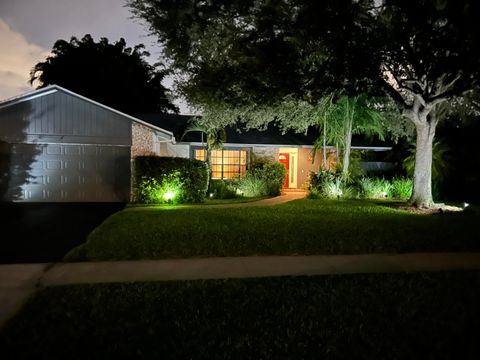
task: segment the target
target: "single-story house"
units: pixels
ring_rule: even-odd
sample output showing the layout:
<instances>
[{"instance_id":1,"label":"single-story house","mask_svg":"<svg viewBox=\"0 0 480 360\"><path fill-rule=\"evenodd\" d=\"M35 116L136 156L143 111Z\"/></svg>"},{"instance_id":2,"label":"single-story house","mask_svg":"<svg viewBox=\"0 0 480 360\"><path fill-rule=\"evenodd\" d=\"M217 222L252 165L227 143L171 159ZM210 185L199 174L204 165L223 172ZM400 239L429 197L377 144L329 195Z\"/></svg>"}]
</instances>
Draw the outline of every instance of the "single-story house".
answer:
<instances>
[{"instance_id":1,"label":"single-story house","mask_svg":"<svg viewBox=\"0 0 480 360\"><path fill-rule=\"evenodd\" d=\"M132 197L132 164L135 157L141 155L153 155L205 159L205 144L200 133L191 132L183 135L193 116L168 114L144 114L133 116L123 113L61 87L53 85L0 102L0 201L37 202L129 202ZM287 133L283 134L271 124L265 131L243 129L232 127L226 129L227 139L223 149L212 151L212 178L217 179L230 179L244 175L254 157L266 157L284 164L288 171L284 187L290 189L306 188L310 171L318 171L323 157L320 149L313 157L312 150L317 135L313 132L306 134ZM333 166L334 151L331 147L326 149L328 157L328 166ZM391 148L381 147L353 147L383 152Z\"/></svg>"},{"instance_id":2,"label":"single-story house","mask_svg":"<svg viewBox=\"0 0 480 360\"><path fill-rule=\"evenodd\" d=\"M306 134L301 134L290 131L284 134L275 126L269 125L267 129L262 131L254 129L247 130L233 126L226 128L226 140L222 150L213 150L211 156L213 179L229 179L244 175L249 163L256 157L265 157L284 164L287 170L287 177L283 188L290 189L303 189L308 187L309 172L320 170L323 159L322 149L312 153L315 141L319 136L313 129ZM174 133L176 139L175 143L162 143L161 156L172 156L205 160L205 142L200 132L190 132L184 134L193 116L169 114L138 114L137 117L154 126L160 127ZM386 151L392 148L385 146L352 146L353 150ZM333 147L327 147L327 168L333 168L335 161L335 151Z\"/></svg>"},{"instance_id":3,"label":"single-story house","mask_svg":"<svg viewBox=\"0 0 480 360\"><path fill-rule=\"evenodd\" d=\"M125 202L130 200L131 188L131 161L134 156L146 154L160 154L160 149L164 143L174 144L175 138L171 132L111 108L56 85L37 90L0 102L0 200L26 202Z\"/></svg>"}]
</instances>

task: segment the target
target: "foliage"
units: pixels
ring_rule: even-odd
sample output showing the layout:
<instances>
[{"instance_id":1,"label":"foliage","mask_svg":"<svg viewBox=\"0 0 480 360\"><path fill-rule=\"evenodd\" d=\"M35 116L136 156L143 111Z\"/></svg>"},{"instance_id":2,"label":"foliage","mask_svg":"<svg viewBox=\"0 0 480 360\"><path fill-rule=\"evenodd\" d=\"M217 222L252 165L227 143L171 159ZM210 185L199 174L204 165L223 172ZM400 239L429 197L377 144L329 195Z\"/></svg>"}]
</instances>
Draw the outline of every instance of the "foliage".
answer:
<instances>
[{"instance_id":1,"label":"foliage","mask_svg":"<svg viewBox=\"0 0 480 360\"><path fill-rule=\"evenodd\" d=\"M337 199L347 199L355 197L355 193L353 188L345 183L340 172L333 172L326 170L322 170L317 173L311 172L309 180L309 198L316 199L314 198Z\"/></svg>"},{"instance_id":2,"label":"foliage","mask_svg":"<svg viewBox=\"0 0 480 360\"><path fill-rule=\"evenodd\" d=\"M361 166L362 155L359 151L354 151L350 153L348 172L345 174L343 170L344 162L335 163L336 173L341 174L343 181L347 184L352 184L356 182L356 180L365 175L365 173Z\"/></svg>"},{"instance_id":3,"label":"foliage","mask_svg":"<svg viewBox=\"0 0 480 360\"><path fill-rule=\"evenodd\" d=\"M276 196L280 195L286 176L286 170L283 164L271 160L266 158L256 158L252 163L249 171L255 176L265 182L266 188L266 193L261 195L272 196Z\"/></svg>"},{"instance_id":4,"label":"foliage","mask_svg":"<svg viewBox=\"0 0 480 360\"><path fill-rule=\"evenodd\" d=\"M181 3L161 2L150 0L129 0L127 4L135 15L146 23L152 33L157 36L172 67L180 74L184 75L180 80L180 89L193 104L207 104L213 101L241 104L254 99L256 103L269 103L274 99L282 99L289 95L308 101L319 98L319 93L344 88L350 91L364 87L366 70L372 70L370 51L364 44L365 38L361 31L368 5L363 1L353 3L333 0L320 3L287 1L281 2L261 2L253 0L222 2L210 2L190 1ZM352 47L358 52L345 51Z\"/></svg>"},{"instance_id":5,"label":"foliage","mask_svg":"<svg viewBox=\"0 0 480 360\"><path fill-rule=\"evenodd\" d=\"M321 169L321 170L317 172L313 172L311 171L309 175L309 189L311 190L316 189L314 190L319 190L321 187L324 181L333 181L337 176L338 175L334 172L329 170L325 170Z\"/></svg>"},{"instance_id":6,"label":"foliage","mask_svg":"<svg viewBox=\"0 0 480 360\"><path fill-rule=\"evenodd\" d=\"M409 199L411 197L413 186L413 182L411 178L394 178L391 183L391 197L397 199L405 201Z\"/></svg>"},{"instance_id":7,"label":"foliage","mask_svg":"<svg viewBox=\"0 0 480 360\"><path fill-rule=\"evenodd\" d=\"M45 61L37 63L30 72L30 83L39 83L38 88L53 84L61 86L118 110L128 113L165 112L178 112L177 107L171 103L167 96L168 90L161 84L168 72L163 69L161 64L150 65L146 59L150 54L144 50L144 44L136 45L133 49L127 46L123 38L114 43L109 43L108 38L101 38L99 42L95 42L91 36L87 34L80 40L75 37L71 38L69 42L64 40L56 40L51 53Z\"/></svg>"},{"instance_id":8,"label":"foliage","mask_svg":"<svg viewBox=\"0 0 480 360\"><path fill-rule=\"evenodd\" d=\"M144 202L149 203L158 201L168 189L173 188L178 189L179 196L174 199L178 203L191 202L202 202L205 200L208 183L208 173L206 164L201 161L193 159L150 156L140 156L135 158L135 174L134 172L136 186L134 190L138 202Z\"/></svg>"},{"instance_id":9,"label":"foliage","mask_svg":"<svg viewBox=\"0 0 480 360\"><path fill-rule=\"evenodd\" d=\"M182 75L180 87L193 104L207 104L211 102L270 104L290 96L299 101L314 103L326 94L341 90L347 96L355 96L364 92L374 95L388 95L394 100L402 115L414 124L417 132L422 131L433 136L437 122L443 119L439 106L478 87L480 68L478 25L479 3L474 1L428 0L409 2L403 0L321 1L258 1L252 0L224 2L185 1L181 4L151 0L128 0L134 15L144 20L153 34L157 35L174 69ZM428 159L417 163L413 204L426 207L433 203L429 184L421 180L422 174L429 178ZM417 146L422 152L420 158L429 153L430 142Z\"/></svg>"},{"instance_id":10,"label":"foliage","mask_svg":"<svg viewBox=\"0 0 480 360\"><path fill-rule=\"evenodd\" d=\"M235 187L232 181L218 180L210 180L209 184L208 193L208 198L221 199L232 199L238 197Z\"/></svg>"},{"instance_id":11,"label":"foliage","mask_svg":"<svg viewBox=\"0 0 480 360\"><path fill-rule=\"evenodd\" d=\"M359 179L358 183L359 191L361 197L367 199L383 199L388 197L391 193L392 185L388 180L377 178L372 178L364 177Z\"/></svg>"},{"instance_id":12,"label":"foliage","mask_svg":"<svg viewBox=\"0 0 480 360\"><path fill-rule=\"evenodd\" d=\"M241 195L247 197L257 197L261 196L266 195L267 191L267 184L265 180L258 175L248 171L244 176L240 178L235 181L235 187L237 188L237 192Z\"/></svg>"},{"instance_id":13,"label":"foliage","mask_svg":"<svg viewBox=\"0 0 480 360\"><path fill-rule=\"evenodd\" d=\"M358 197L366 199L378 199L393 198L401 200L408 200L411 196L413 184L412 180L408 178L395 178L390 181L382 178L362 177L347 185L343 182L340 174L329 171L310 172L309 183L310 183L309 190L310 192L309 197L313 199L318 198L336 199L353 198Z\"/></svg>"},{"instance_id":14,"label":"foliage","mask_svg":"<svg viewBox=\"0 0 480 360\"><path fill-rule=\"evenodd\" d=\"M161 174L159 178L154 178L143 176L138 186L138 190L139 199L142 203L149 204L160 204L164 203L175 204L179 202L184 198L183 191L183 183L180 176L180 171Z\"/></svg>"},{"instance_id":15,"label":"foliage","mask_svg":"<svg viewBox=\"0 0 480 360\"><path fill-rule=\"evenodd\" d=\"M272 196L276 196L280 195L286 176L286 170L284 166L279 163L266 158L256 158L252 163L245 176L242 177L235 181L235 186L240 194L247 197Z\"/></svg>"},{"instance_id":16,"label":"foliage","mask_svg":"<svg viewBox=\"0 0 480 360\"><path fill-rule=\"evenodd\" d=\"M322 200L300 200L273 207L266 206L218 208L191 205L172 209L168 207L134 207L117 213L107 219L90 234L85 245L86 260L95 261L114 259L175 258L223 256L345 254L445 251L480 251L478 236L478 214L457 213L453 214L421 215L393 208L383 201L351 200ZM301 229L296 237L291 235L294 229Z\"/></svg>"},{"instance_id":17,"label":"foliage","mask_svg":"<svg viewBox=\"0 0 480 360\"><path fill-rule=\"evenodd\" d=\"M208 151L215 150L221 150L223 147L223 145L226 141L226 133L225 128L218 127L214 126L207 121L201 119L197 119L191 123L185 131L183 136L190 132L200 132L206 135L206 142Z\"/></svg>"}]
</instances>

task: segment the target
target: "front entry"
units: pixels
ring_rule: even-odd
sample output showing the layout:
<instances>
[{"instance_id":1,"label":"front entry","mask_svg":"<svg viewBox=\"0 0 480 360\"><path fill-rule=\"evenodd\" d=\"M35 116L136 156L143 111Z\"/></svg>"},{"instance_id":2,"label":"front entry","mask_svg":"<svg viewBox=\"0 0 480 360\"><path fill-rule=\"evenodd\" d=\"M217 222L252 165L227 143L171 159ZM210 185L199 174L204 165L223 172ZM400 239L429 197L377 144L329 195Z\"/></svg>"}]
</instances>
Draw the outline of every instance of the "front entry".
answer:
<instances>
[{"instance_id":1,"label":"front entry","mask_svg":"<svg viewBox=\"0 0 480 360\"><path fill-rule=\"evenodd\" d=\"M289 154L287 153L281 153L283 154L279 154L279 162L285 166L286 170L286 175L285 180L283 186L284 188L288 188L289 186Z\"/></svg>"},{"instance_id":2,"label":"front entry","mask_svg":"<svg viewBox=\"0 0 480 360\"><path fill-rule=\"evenodd\" d=\"M287 174L285 180L283 187L288 188L297 189L297 169L298 149L293 149L289 148L287 149L281 149L279 156L279 162L285 166Z\"/></svg>"}]
</instances>

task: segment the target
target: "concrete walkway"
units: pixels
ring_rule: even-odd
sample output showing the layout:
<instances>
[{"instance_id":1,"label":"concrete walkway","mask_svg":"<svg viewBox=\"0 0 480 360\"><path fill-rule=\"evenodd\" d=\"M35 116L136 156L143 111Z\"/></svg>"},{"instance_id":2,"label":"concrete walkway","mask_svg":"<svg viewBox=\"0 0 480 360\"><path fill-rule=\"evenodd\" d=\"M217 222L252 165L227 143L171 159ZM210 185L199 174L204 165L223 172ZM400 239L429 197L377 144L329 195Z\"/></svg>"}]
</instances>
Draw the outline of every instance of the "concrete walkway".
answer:
<instances>
[{"instance_id":1,"label":"concrete walkway","mask_svg":"<svg viewBox=\"0 0 480 360\"><path fill-rule=\"evenodd\" d=\"M283 204L291 201L305 198L308 192L299 190L300 191L292 191L284 192L279 196L262 200L250 202L219 205L210 205L213 207L219 206L222 207L241 207L262 206L266 206Z\"/></svg>"},{"instance_id":2,"label":"concrete walkway","mask_svg":"<svg viewBox=\"0 0 480 360\"><path fill-rule=\"evenodd\" d=\"M19 310L26 300L42 287L78 284L118 282L186 280L260 277L343 274L365 273L410 272L450 270L480 270L480 253L414 253L392 255L388 254L295 256L271 256L157 260L68 263L30 264L0 265L0 327Z\"/></svg>"}]
</instances>

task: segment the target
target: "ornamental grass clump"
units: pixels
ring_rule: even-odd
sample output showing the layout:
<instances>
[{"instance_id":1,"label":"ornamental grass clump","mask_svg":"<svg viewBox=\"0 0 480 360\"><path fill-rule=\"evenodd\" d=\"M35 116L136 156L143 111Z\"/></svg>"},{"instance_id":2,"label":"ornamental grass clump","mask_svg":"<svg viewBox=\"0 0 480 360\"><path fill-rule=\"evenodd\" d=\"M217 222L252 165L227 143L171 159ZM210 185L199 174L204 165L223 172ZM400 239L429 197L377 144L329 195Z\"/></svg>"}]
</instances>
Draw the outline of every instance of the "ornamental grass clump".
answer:
<instances>
[{"instance_id":1,"label":"ornamental grass clump","mask_svg":"<svg viewBox=\"0 0 480 360\"><path fill-rule=\"evenodd\" d=\"M267 185L265 181L260 177L248 171L245 176L237 180L236 183L237 193L242 196L247 197L256 197L265 196L267 193Z\"/></svg>"},{"instance_id":2,"label":"ornamental grass clump","mask_svg":"<svg viewBox=\"0 0 480 360\"><path fill-rule=\"evenodd\" d=\"M311 173L310 175L309 198L341 199L349 199L355 197L355 191L353 187L347 185L345 181L344 182L339 174L326 170L323 170L316 173Z\"/></svg>"},{"instance_id":3,"label":"ornamental grass clump","mask_svg":"<svg viewBox=\"0 0 480 360\"><path fill-rule=\"evenodd\" d=\"M364 177L359 179L357 183L360 197L367 199L380 199L389 197L390 192L392 187L391 183L387 180L378 178L372 178Z\"/></svg>"},{"instance_id":4,"label":"ornamental grass clump","mask_svg":"<svg viewBox=\"0 0 480 360\"><path fill-rule=\"evenodd\" d=\"M413 188L413 182L411 178L395 178L392 180L391 193L391 197L397 199L407 201L411 196Z\"/></svg>"}]
</instances>

